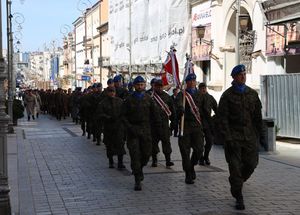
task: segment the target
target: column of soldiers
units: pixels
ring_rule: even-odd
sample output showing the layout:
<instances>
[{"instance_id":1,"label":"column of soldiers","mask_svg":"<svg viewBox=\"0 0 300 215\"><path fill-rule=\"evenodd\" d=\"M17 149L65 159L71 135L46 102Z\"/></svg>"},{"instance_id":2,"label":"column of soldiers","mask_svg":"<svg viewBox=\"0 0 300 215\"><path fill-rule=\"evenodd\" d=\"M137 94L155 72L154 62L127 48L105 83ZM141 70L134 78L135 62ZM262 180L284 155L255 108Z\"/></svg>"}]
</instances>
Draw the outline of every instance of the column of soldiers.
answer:
<instances>
[{"instance_id":1,"label":"column of soldiers","mask_svg":"<svg viewBox=\"0 0 300 215\"><path fill-rule=\"evenodd\" d=\"M256 92L245 85L245 67L239 65L232 70L233 84L222 96L218 107L215 99L209 94L205 82L196 87L196 74L189 74L185 79L186 89L174 89L172 97L163 90L163 82L159 79L151 79L151 89L146 91L146 82L142 76L137 76L130 85L130 90L125 89L122 84L122 76L118 75L107 81L107 87L102 91L102 84L95 84L81 92L81 88L76 88L73 93L66 93L59 89L55 91L45 91L40 94L44 105L42 111L55 115L59 121L63 117L71 115L73 122L80 123L82 130L82 135L91 138L100 145L102 133L107 155L109 168L115 168L114 156L117 156L117 169L124 169L123 157L126 152L124 147L126 142L131 161L131 169L134 176L134 191L142 190L142 182L144 178L143 170L152 156L152 167L158 167L159 141L162 145L162 151L165 157L165 168L171 168L174 164L171 160L172 147L170 141L171 132L174 132L174 137L178 137L178 143L182 159L182 166L185 173L185 184L194 184L196 178L195 165L210 165L209 155L214 139L214 121L212 117L212 111L218 115L218 124L222 127L221 132L225 142L225 153L229 168L230 174L229 178L232 196L236 199L236 209L241 210L245 209L242 192L243 183L251 176L257 164L258 158L256 147L261 127L261 105Z\"/></svg>"}]
</instances>

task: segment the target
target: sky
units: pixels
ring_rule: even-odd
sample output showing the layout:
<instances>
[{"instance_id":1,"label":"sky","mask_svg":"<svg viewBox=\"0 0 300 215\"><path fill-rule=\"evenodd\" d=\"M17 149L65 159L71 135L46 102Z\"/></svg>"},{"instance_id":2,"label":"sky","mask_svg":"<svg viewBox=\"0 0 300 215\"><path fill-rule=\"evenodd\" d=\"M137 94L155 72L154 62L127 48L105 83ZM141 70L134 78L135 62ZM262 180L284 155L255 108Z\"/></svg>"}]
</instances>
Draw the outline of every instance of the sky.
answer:
<instances>
[{"instance_id":1,"label":"sky","mask_svg":"<svg viewBox=\"0 0 300 215\"><path fill-rule=\"evenodd\" d=\"M56 44L61 46L62 42L63 34L61 33L61 29L67 29L68 27L63 28L63 26L68 25L72 30L73 28L72 23L82 14L82 10L87 7L86 5L94 5L98 0L12 0L12 14L21 13L24 17L24 23L21 24L22 28L21 33L22 35L20 40L21 44L20 52L31 51L43 51L46 43L49 48L52 41L56 41ZM2 20L3 48L6 48L6 4L6 0L2 0ZM21 34L16 33L18 24L15 22L20 22L22 18L16 20L13 18L13 30L19 39Z\"/></svg>"}]
</instances>

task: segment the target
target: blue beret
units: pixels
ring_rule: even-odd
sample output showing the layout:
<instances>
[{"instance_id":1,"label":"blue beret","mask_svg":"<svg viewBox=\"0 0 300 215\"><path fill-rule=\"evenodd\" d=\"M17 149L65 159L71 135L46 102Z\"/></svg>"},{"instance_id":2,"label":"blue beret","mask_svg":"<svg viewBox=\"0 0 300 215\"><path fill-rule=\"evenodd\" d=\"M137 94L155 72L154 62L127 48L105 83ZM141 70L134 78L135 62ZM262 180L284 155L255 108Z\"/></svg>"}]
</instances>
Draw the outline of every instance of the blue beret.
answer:
<instances>
[{"instance_id":1,"label":"blue beret","mask_svg":"<svg viewBox=\"0 0 300 215\"><path fill-rule=\"evenodd\" d=\"M116 75L113 80L113 82L120 82L122 79L121 75Z\"/></svg>"},{"instance_id":2,"label":"blue beret","mask_svg":"<svg viewBox=\"0 0 300 215\"><path fill-rule=\"evenodd\" d=\"M150 84L154 84L157 79L156 78L152 78L154 79L151 79Z\"/></svg>"},{"instance_id":3,"label":"blue beret","mask_svg":"<svg viewBox=\"0 0 300 215\"><path fill-rule=\"evenodd\" d=\"M113 83L114 82L112 78L109 78L107 81L107 83L108 85Z\"/></svg>"},{"instance_id":4,"label":"blue beret","mask_svg":"<svg viewBox=\"0 0 300 215\"><path fill-rule=\"evenodd\" d=\"M154 84L158 86L162 86L163 85L163 81L160 79L156 79L154 83Z\"/></svg>"},{"instance_id":5,"label":"blue beret","mask_svg":"<svg viewBox=\"0 0 300 215\"><path fill-rule=\"evenodd\" d=\"M193 73L191 73L187 75L185 79L185 81L197 80L196 79L196 75Z\"/></svg>"},{"instance_id":6,"label":"blue beret","mask_svg":"<svg viewBox=\"0 0 300 215\"><path fill-rule=\"evenodd\" d=\"M133 87L133 83L131 82L128 83L128 88Z\"/></svg>"},{"instance_id":7,"label":"blue beret","mask_svg":"<svg viewBox=\"0 0 300 215\"><path fill-rule=\"evenodd\" d=\"M134 79L133 83L134 85L138 83L142 83L143 82L144 84L145 81L143 77L142 76L138 76Z\"/></svg>"},{"instance_id":8,"label":"blue beret","mask_svg":"<svg viewBox=\"0 0 300 215\"><path fill-rule=\"evenodd\" d=\"M244 72L245 70L245 66L242 64L240 64L236 66L232 69L231 75L232 77L240 73L240 72Z\"/></svg>"}]
</instances>

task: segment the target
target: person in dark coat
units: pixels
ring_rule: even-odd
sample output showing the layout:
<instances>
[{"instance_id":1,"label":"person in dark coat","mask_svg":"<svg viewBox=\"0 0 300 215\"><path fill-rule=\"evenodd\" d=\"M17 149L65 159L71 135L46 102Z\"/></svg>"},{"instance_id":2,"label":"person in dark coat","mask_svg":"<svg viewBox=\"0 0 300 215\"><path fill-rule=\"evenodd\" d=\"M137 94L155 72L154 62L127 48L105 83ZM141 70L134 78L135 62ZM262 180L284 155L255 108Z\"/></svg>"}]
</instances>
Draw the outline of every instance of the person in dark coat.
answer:
<instances>
[{"instance_id":1,"label":"person in dark coat","mask_svg":"<svg viewBox=\"0 0 300 215\"><path fill-rule=\"evenodd\" d=\"M231 194L236 200L236 209L244 211L245 207L242 192L244 182L248 180L254 171L258 163L258 141L261 133L262 125L262 117L261 110L262 106L260 100L256 91L246 85L245 86L246 78L245 65L238 65L233 68L231 75L233 79L232 86L223 93L220 100L217 114L219 119L222 134L225 141L224 147L226 160L228 164L230 176L229 175L229 180L231 188Z\"/></svg>"},{"instance_id":2,"label":"person in dark coat","mask_svg":"<svg viewBox=\"0 0 300 215\"><path fill-rule=\"evenodd\" d=\"M106 153L109 160L109 168L114 168L114 163L113 156L118 155L118 168L121 169L125 168L123 161L123 155L125 154L124 143L125 145L124 138L124 127L122 114L122 110L123 100L115 96L116 92L114 87L107 87L107 95L99 104L97 110L97 119L100 119L104 126L104 139L103 141L106 147Z\"/></svg>"},{"instance_id":3,"label":"person in dark coat","mask_svg":"<svg viewBox=\"0 0 300 215\"><path fill-rule=\"evenodd\" d=\"M153 99L159 108L158 108L160 116L162 120L161 122L162 122L161 130L157 134L157 129L153 128L152 129L152 167L157 167L157 155L160 151L158 144L161 140L163 154L165 155L166 163L166 167L169 168L169 167L174 165L174 164L171 160L171 155L172 151L170 139L170 134L169 119L176 118L176 115L173 101L171 97L165 92L163 90L163 84L162 80L158 79L154 82L154 90L152 96Z\"/></svg>"},{"instance_id":4,"label":"person in dark coat","mask_svg":"<svg viewBox=\"0 0 300 215\"><path fill-rule=\"evenodd\" d=\"M122 82L123 79L121 75L116 75L113 80L114 82L114 86L116 90L116 96L122 99L123 100L127 99L128 93L127 89L124 88Z\"/></svg>"},{"instance_id":5,"label":"person in dark coat","mask_svg":"<svg viewBox=\"0 0 300 215\"><path fill-rule=\"evenodd\" d=\"M204 153L203 157L199 160L199 164L202 165L207 164L205 165L210 165L210 163L209 154L212 147L214 134L214 128L212 114L212 110L216 115L217 111L217 102L212 95L211 95L207 92L207 88L206 83L200 83L198 88L201 95L205 98L207 106L206 105L207 111L206 109L205 113L202 118L204 133L205 140Z\"/></svg>"},{"instance_id":6,"label":"person in dark coat","mask_svg":"<svg viewBox=\"0 0 300 215\"><path fill-rule=\"evenodd\" d=\"M142 190L141 182L144 178L143 171L143 167L146 166L152 153L151 126L151 122L155 124L157 129L160 129L161 121L160 116L158 112L158 108L155 103L149 95L145 93L145 79L141 76L137 76L133 82L135 90L133 94L128 96L124 103L123 107L124 115L124 119L125 125L127 129L127 146L129 150L131 161L131 167L133 174L135 178L135 183L134 190Z\"/></svg>"},{"instance_id":7,"label":"person in dark coat","mask_svg":"<svg viewBox=\"0 0 300 215\"><path fill-rule=\"evenodd\" d=\"M177 102L178 112L180 118L184 113L184 122L183 135L179 137L178 142L182 159L182 165L185 172L185 184L193 184L196 177L194 167L198 162L203 153L203 128L201 120L205 107L205 101L201 96L196 88L196 75L192 73L185 78L186 83L186 87L185 91L178 94L178 98ZM185 106L183 106L183 100L185 94ZM191 149L193 149L193 155L191 158Z\"/></svg>"}]
</instances>

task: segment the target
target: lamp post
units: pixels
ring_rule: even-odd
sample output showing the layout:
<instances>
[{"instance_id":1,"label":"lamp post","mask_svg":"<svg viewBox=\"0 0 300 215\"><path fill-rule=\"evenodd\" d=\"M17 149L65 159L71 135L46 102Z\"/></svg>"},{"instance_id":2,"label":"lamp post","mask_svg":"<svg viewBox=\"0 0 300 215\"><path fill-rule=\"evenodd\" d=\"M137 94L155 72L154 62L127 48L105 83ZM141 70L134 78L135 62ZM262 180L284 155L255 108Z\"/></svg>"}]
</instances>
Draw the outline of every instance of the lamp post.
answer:
<instances>
[{"instance_id":1,"label":"lamp post","mask_svg":"<svg viewBox=\"0 0 300 215\"><path fill-rule=\"evenodd\" d=\"M240 0L236 0L236 30L235 47L235 59L236 65L240 64L240 54L239 50L240 46L239 47L240 39L239 41L240 37L240 24L239 20L240 14L240 8L241 2Z\"/></svg>"},{"instance_id":2,"label":"lamp post","mask_svg":"<svg viewBox=\"0 0 300 215\"><path fill-rule=\"evenodd\" d=\"M12 19L13 17L11 13L11 6L12 2L11 0L7 0L6 2L7 16L7 53L8 71L7 69L8 75L8 113L9 117L8 130L9 133L13 133L14 132L13 128L13 124L12 120L13 116L13 83L12 85L13 77L13 42L12 23Z\"/></svg>"},{"instance_id":3,"label":"lamp post","mask_svg":"<svg viewBox=\"0 0 300 215\"><path fill-rule=\"evenodd\" d=\"M10 205L9 196L10 189L8 185L7 162L7 127L9 119L9 117L5 112L5 97L4 82L7 77L7 74L5 70L6 65L3 57L2 42L2 13L1 0L0 2L0 214L9 214L11 213L10 209Z\"/></svg>"}]
</instances>

